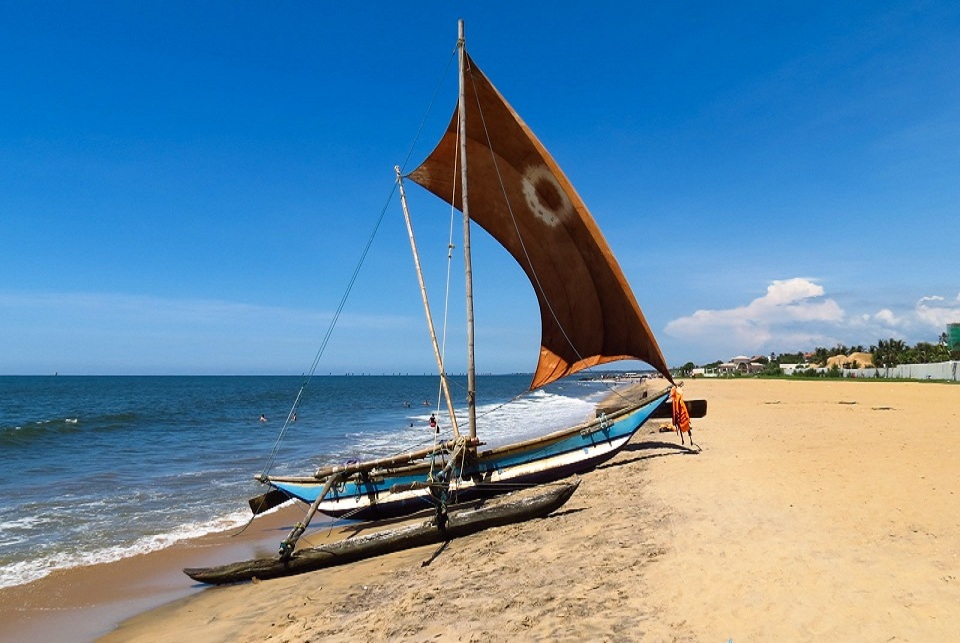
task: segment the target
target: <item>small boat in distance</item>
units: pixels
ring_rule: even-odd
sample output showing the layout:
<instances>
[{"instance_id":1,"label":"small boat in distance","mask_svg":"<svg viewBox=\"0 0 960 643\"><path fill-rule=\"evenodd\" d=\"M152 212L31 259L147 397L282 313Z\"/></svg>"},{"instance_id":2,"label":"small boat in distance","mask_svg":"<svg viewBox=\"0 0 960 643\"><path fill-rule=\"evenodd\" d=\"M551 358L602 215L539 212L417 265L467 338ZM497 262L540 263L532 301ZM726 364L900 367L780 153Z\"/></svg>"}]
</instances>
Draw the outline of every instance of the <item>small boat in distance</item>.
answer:
<instances>
[{"instance_id":1,"label":"small boat in distance","mask_svg":"<svg viewBox=\"0 0 960 643\"><path fill-rule=\"evenodd\" d=\"M466 52L462 20L458 26L459 100L447 128L436 147L420 165L405 177L397 167L400 200L406 221L453 439L436 441L433 446L381 459L326 466L304 476L274 476L264 471L255 478L272 490L250 501L255 514L293 497L310 504L307 517L281 545L281 558L289 558L302 531L317 512L359 520L402 516L435 504L441 517L446 503L514 490L520 485L551 482L592 469L620 451L669 394L672 379L667 364L632 291L597 223L553 158ZM535 390L587 368L620 360L643 360L665 377L664 389L617 406L612 413L601 412L581 424L496 448L482 449L482 427L477 427L473 313L473 291L470 234L473 223L479 225L513 256L531 282L539 303L541 322L541 346L530 389ZM462 415L454 408L427 298L405 193L406 180L412 181L462 212L467 322L467 411Z\"/></svg>"}]
</instances>

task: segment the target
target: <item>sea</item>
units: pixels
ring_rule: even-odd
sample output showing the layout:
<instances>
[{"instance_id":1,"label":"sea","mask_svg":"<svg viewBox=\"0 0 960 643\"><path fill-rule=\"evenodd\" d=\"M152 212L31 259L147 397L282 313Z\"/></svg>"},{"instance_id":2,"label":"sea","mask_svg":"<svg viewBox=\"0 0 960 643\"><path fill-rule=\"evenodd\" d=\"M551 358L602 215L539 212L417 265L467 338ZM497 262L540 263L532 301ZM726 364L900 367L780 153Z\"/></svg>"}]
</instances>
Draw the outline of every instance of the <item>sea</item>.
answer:
<instances>
[{"instance_id":1,"label":"sea","mask_svg":"<svg viewBox=\"0 0 960 643\"><path fill-rule=\"evenodd\" d=\"M312 473L318 466L387 455L433 443L428 418L435 411L444 432L451 430L445 412L439 412L439 378L426 376L323 375L310 378L272 376L0 376L0 588L29 583L58 569L99 564L164 548L185 539L243 527L252 517L246 500L268 490L252 479L257 473ZM521 397L532 379L529 374L477 376L478 436L489 445L503 444L583 421L610 389L606 379L569 379ZM456 405L465 401L466 379L454 376L451 387ZM298 396L296 421L289 421Z\"/></svg>"}]
</instances>

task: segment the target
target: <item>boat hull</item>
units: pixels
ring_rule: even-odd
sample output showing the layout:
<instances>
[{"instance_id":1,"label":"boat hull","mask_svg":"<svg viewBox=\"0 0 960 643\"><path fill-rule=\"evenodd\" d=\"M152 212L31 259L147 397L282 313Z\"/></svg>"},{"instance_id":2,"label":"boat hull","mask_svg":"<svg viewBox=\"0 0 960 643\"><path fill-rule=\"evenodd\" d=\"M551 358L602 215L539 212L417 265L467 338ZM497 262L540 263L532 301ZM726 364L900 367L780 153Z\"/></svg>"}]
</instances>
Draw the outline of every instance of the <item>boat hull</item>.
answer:
<instances>
[{"instance_id":1,"label":"boat hull","mask_svg":"<svg viewBox=\"0 0 960 643\"><path fill-rule=\"evenodd\" d=\"M478 452L475 461L455 470L449 491L449 502L462 502L504 493L523 485L546 483L589 471L616 455L665 400L668 393L663 393L612 416L602 416L595 421L525 442ZM334 486L318 507L319 511L329 516L363 520L390 518L408 515L435 505L434 491L422 485L432 473L443 467L443 463L426 463L373 471L365 477L356 477ZM267 484L307 503L313 503L321 492L324 480L305 478L290 479L269 478Z\"/></svg>"}]
</instances>

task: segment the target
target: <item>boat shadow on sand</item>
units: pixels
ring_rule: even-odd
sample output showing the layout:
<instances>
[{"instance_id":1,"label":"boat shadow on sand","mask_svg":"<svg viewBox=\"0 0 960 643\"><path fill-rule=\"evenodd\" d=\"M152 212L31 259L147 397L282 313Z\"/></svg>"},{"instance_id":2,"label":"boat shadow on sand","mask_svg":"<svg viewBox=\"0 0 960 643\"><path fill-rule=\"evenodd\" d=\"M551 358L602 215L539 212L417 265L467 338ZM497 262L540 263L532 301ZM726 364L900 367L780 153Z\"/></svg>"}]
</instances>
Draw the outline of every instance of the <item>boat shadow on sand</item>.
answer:
<instances>
[{"instance_id":1,"label":"boat shadow on sand","mask_svg":"<svg viewBox=\"0 0 960 643\"><path fill-rule=\"evenodd\" d=\"M628 444L623 448L623 452L643 452L643 454L632 457L618 459L617 461L599 466L598 469L614 468L631 464L637 462L662 457L682 455L699 455L701 451L698 446L691 447L663 441L645 441Z\"/></svg>"}]
</instances>

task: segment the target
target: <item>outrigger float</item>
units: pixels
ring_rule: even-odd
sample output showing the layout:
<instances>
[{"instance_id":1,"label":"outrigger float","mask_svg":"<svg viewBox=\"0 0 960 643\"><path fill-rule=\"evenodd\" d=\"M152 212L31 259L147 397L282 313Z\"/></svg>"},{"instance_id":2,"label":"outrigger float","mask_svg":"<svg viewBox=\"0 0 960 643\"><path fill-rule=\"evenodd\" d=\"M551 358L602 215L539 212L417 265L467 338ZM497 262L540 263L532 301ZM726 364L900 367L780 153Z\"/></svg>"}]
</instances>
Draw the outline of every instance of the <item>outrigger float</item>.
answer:
<instances>
[{"instance_id":1,"label":"outrigger float","mask_svg":"<svg viewBox=\"0 0 960 643\"><path fill-rule=\"evenodd\" d=\"M445 515L402 527L375 532L316 547L299 549L287 558L280 557L262 558L213 567L183 569L187 575L198 582L218 585L269 579L304 573L417 547L445 542L495 527L545 517L559 508L571 497L579 485L579 481L545 486L534 490L516 492L487 501L451 506Z\"/></svg>"}]
</instances>

